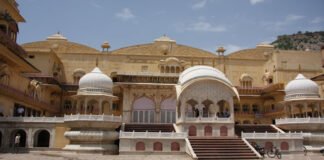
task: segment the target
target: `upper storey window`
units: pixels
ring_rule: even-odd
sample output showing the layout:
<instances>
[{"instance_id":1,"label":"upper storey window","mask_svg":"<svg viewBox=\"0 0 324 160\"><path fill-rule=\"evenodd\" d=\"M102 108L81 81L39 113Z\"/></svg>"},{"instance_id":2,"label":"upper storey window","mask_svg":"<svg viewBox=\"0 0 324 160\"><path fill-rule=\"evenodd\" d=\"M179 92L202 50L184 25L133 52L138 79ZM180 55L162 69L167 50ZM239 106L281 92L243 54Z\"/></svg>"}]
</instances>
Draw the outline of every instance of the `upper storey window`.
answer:
<instances>
[{"instance_id":1,"label":"upper storey window","mask_svg":"<svg viewBox=\"0 0 324 160\"><path fill-rule=\"evenodd\" d=\"M245 73L241 75L240 80L240 85L245 88L253 87L252 86L253 78L249 75Z\"/></svg>"},{"instance_id":2,"label":"upper storey window","mask_svg":"<svg viewBox=\"0 0 324 160\"><path fill-rule=\"evenodd\" d=\"M82 69L76 69L73 74L73 84L78 84L80 79L81 79L81 77L85 75L85 71Z\"/></svg>"},{"instance_id":3,"label":"upper storey window","mask_svg":"<svg viewBox=\"0 0 324 160\"><path fill-rule=\"evenodd\" d=\"M161 60L160 67L160 72L163 73L181 73L184 69L183 62L178 59L174 57L170 57L164 60Z\"/></svg>"}]
</instances>

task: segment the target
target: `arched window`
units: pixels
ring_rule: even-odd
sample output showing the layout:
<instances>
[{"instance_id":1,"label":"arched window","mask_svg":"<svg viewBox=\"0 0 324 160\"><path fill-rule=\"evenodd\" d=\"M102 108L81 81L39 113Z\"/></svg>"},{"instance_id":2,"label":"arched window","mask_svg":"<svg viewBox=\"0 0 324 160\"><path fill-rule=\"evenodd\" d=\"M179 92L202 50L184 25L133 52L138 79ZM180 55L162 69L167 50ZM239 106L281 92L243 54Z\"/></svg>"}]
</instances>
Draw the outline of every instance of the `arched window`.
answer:
<instances>
[{"instance_id":1,"label":"arched window","mask_svg":"<svg viewBox=\"0 0 324 160\"><path fill-rule=\"evenodd\" d=\"M154 123L155 111L155 104L153 100L145 96L142 97L134 101L133 106L133 119L132 117L133 122L140 123Z\"/></svg>"},{"instance_id":2,"label":"arched window","mask_svg":"<svg viewBox=\"0 0 324 160\"><path fill-rule=\"evenodd\" d=\"M265 143L265 148L264 146L265 150L269 150L273 147L273 143L268 141L268 142Z\"/></svg>"},{"instance_id":3,"label":"arched window","mask_svg":"<svg viewBox=\"0 0 324 160\"><path fill-rule=\"evenodd\" d=\"M220 129L220 136L228 136L228 128L225 126L221 126Z\"/></svg>"},{"instance_id":4,"label":"arched window","mask_svg":"<svg viewBox=\"0 0 324 160\"><path fill-rule=\"evenodd\" d=\"M212 136L212 127L208 125L206 127L205 125L204 131L204 135L207 136Z\"/></svg>"},{"instance_id":5,"label":"arched window","mask_svg":"<svg viewBox=\"0 0 324 160\"><path fill-rule=\"evenodd\" d=\"M78 84L80 79L82 79L80 78L86 74L86 72L82 69L76 69L73 73L73 84Z\"/></svg>"},{"instance_id":6,"label":"arched window","mask_svg":"<svg viewBox=\"0 0 324 160\"><path fill-rule=\"evenodd\" d=\"M252 84L253 78L249 75L245 73L241 75L240 80L241 87L247 88L252 87Z\"/></svg>"},{"instance_id":7,"label":"arched window","mask_svg":"<svg viewBox=\"0 0 324 160\"><path fill-rule=\"evenodd\" d=\"M243 112L248 113L249 111L249 105L247 104L243 104L242 108Z\"/></svg>"},{"instance_id":8,"label":"arched window","mask_svg":"<svg viewBox=\"0 0 324 160\"><path fill-rule=\"evenodd\" d=\"M153 145L153 150L156 151L162 151L163 150L163 146L161 142L155 142Z\"/></svg>"},{"instance_id":9,"label":"arched window","mask_svg":"<svg viewBox=\"0 0 324 160\"><path fill-rule=\"evenodd\" d=\"M254 113L259 113L259 106L257 104L253 104L252 107L253 114Z\"/></svg>"},{"instance_id":10,"label":"arched window","mask_svg":"<svg viewBox=\"0 0 324 160\"><path fill-rule=\"evenodd\" d=\"M171 145L171 151L180 151L180 146L178 142L172 142Z\"/></svg>"},{"instance_id":11,"label":"arched window","mask_svg":"<svg viewBox=\"0 0 324 160\"><path fill-rule=\"evenodd\" d=\"M280 146L280 149L286 151L290 150L289 149L289 145L288 142L282 142Z\"/></svg>"},{"instance_id":12,"label":"arched window","mask_svg":"<svg viewBox=\"0 0 324 160\"><path fill-rule=\"evenodd\" d=\"M145 151L145 143L143 142L137 142L136 145L136 151Z\"/></svg>"},{"instance_id":13,"label":"arched window","mask_svg":"<svg viewBox=\"0 0 324 160\"><path fill-rule=\"evenodd\" d=\"M163 123L175 123L176 113L175 114L176 108L176 99L174 98L168 98L164 100L161 103L161 117L160 122Z\"/></svg>"},{"instance_id":14,"label":"arched window","mask_svg":"<svg viewBox=\"0 0 324 160\"><path fill-rule=\"evenodd\" d=\"M189 128L189 132L188 135L191 136L196 136L197 132L197 130L195 126L191 125Z\"/></svg>"}]
</instances>

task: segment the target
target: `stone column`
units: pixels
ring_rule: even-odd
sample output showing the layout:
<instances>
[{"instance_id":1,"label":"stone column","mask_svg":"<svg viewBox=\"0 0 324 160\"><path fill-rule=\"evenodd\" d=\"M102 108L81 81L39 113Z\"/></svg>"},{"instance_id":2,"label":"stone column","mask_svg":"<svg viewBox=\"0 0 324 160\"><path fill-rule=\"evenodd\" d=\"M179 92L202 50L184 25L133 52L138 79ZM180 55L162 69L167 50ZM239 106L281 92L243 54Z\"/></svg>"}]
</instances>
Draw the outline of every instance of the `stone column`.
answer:
<instances>
[{"instance_id":1,"label":"stone column","mask_svg":"<svg viewBox=\"0 0 324 160\"><path fill-rule=\"evenodd\" d=\"M27 137L26 142L27 142L26 147L29 148L33 148L34 136L32 133L32 129L30 128L27 130L26 137L27 135L26 139Z\"/></svg>"},{"instance_id":2,"label":"stone column","mask_svg":"<svg viewBox=\"0 0 324 160\"><path fill-rule=\"evenodd\" d=\"M186 104L187 100L187 98L183 98L181 101L180 112L181 112L180 121L185 121L185 117L187 116L186 113L187 102Z\"/></svg>"},{"instance_id":3,"label":"stone column","mask_svg":"<svg viewBox=\"0 0 324 160\"><path fill-rule=\"evenodd\" d=\"M112 114L113 108L113 103L112 99L109 99L110 111L108 112Z\"/></svg>"},{"instance_id":4,"label":"stone column","mask_svg":"<svg viewBox=\"0 0 324 160\"><path fill-rule=\"evenodd\" d=\"M305 119L307 116L307 103L305 103L303 105L304 115Z\"/></svg>"},{"instance_id":5,"label":"stone column","mask_svg":"<svg viewBox=\"0 0 324 160\"><path fill-rule=\"evenodd\" d=\"M99 105L98 103L99 110L99 114L103 114L103 111L102 100L103 102L102 97L100 97L99 100Z\"/></svg>"},{"instance_id":6,"label":"stone column","mask_svg":"<svg viewBox=\"0 0 324 160\"><path fill-rule=\"evenodd\" d=\"M78 98L76 101L76 109L75 113L77 114L80 113L80 104L81 106L80 101Z\"/></svg>"},{"instance_id":7,"label":"stone column","mask_svg":"<svg viewBox=\"0 0 324 160\"><path fill-rule=\"evenodd\" d=\"M84 114L87 114L88 106L87 104L88 102L87 96L84 100Z\"/></svg>"}]
</instances>

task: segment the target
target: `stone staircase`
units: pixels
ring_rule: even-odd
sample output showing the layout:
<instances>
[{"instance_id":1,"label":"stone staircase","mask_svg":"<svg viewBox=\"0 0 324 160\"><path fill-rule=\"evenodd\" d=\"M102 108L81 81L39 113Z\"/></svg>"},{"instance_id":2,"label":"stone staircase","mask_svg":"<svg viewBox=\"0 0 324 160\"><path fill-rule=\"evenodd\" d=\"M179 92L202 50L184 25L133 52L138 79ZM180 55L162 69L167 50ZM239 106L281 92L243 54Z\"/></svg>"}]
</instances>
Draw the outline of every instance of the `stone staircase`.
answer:
<instances>
[{"instance_id":1,"label":"stone staircase","mask_svg":"<svg viewBox=\"0 0 324 160\"><path fill-rule=\"evenodd\" d=\"M261 133L266 133L264 132L272 133L276 133L279 131L270 125L256 124L236 124L235 127L235 132L237 136L241 136L241 133L242 131L246 133L254 133L252 132Z\"/></svg>"},{"instance_id":2,"label":"stone staircase","mask_svg":"<svg viewBox=\"0 0 324 160\"><path fill-rule=\"evenodd\" d=\"M127 132L134 132L132 131L139 132L147 132L145 131L152 132L175 132L173 125L174 124L125 124L125 126L124 131Z\"/></svg>"},{"instance_id":3,"label":"stone staircase","mask_svg":"<svg viewBox=\"0 0 324 160\"><path fill-rule=\"evenodd\" d=\"M194 137L190 137L189 140L193 149L199 160L210 159L214 159L212 160L219 159L259 159L259 158L243 140L239 138L233 137L223 138L218 138Z\"/></svg>"}]
</instances>

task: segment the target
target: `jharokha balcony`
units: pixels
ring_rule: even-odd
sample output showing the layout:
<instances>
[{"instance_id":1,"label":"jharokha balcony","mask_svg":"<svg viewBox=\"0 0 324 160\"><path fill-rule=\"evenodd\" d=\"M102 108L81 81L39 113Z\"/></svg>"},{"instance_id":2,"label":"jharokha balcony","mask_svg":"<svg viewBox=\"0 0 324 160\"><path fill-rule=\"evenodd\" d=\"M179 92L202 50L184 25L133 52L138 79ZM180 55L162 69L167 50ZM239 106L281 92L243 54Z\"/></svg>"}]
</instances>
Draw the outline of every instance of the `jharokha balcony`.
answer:
<instances>
[{"instance_id":1,"label":"jharokha balcony","mask_svg":"<svg viewBox=\"0 0 324 160\"><path fill-rule=\"evenodd\" d=\"M9 97L11 97L19 101L21 101L31 106L39 108L50 111L54 113L58 113L59 111L59 107L57 106L52 105L46 102L36 99L36 98L21 91L8 85L2 84L0 84L0 93Z\"/></svg>"}]
</instances>

